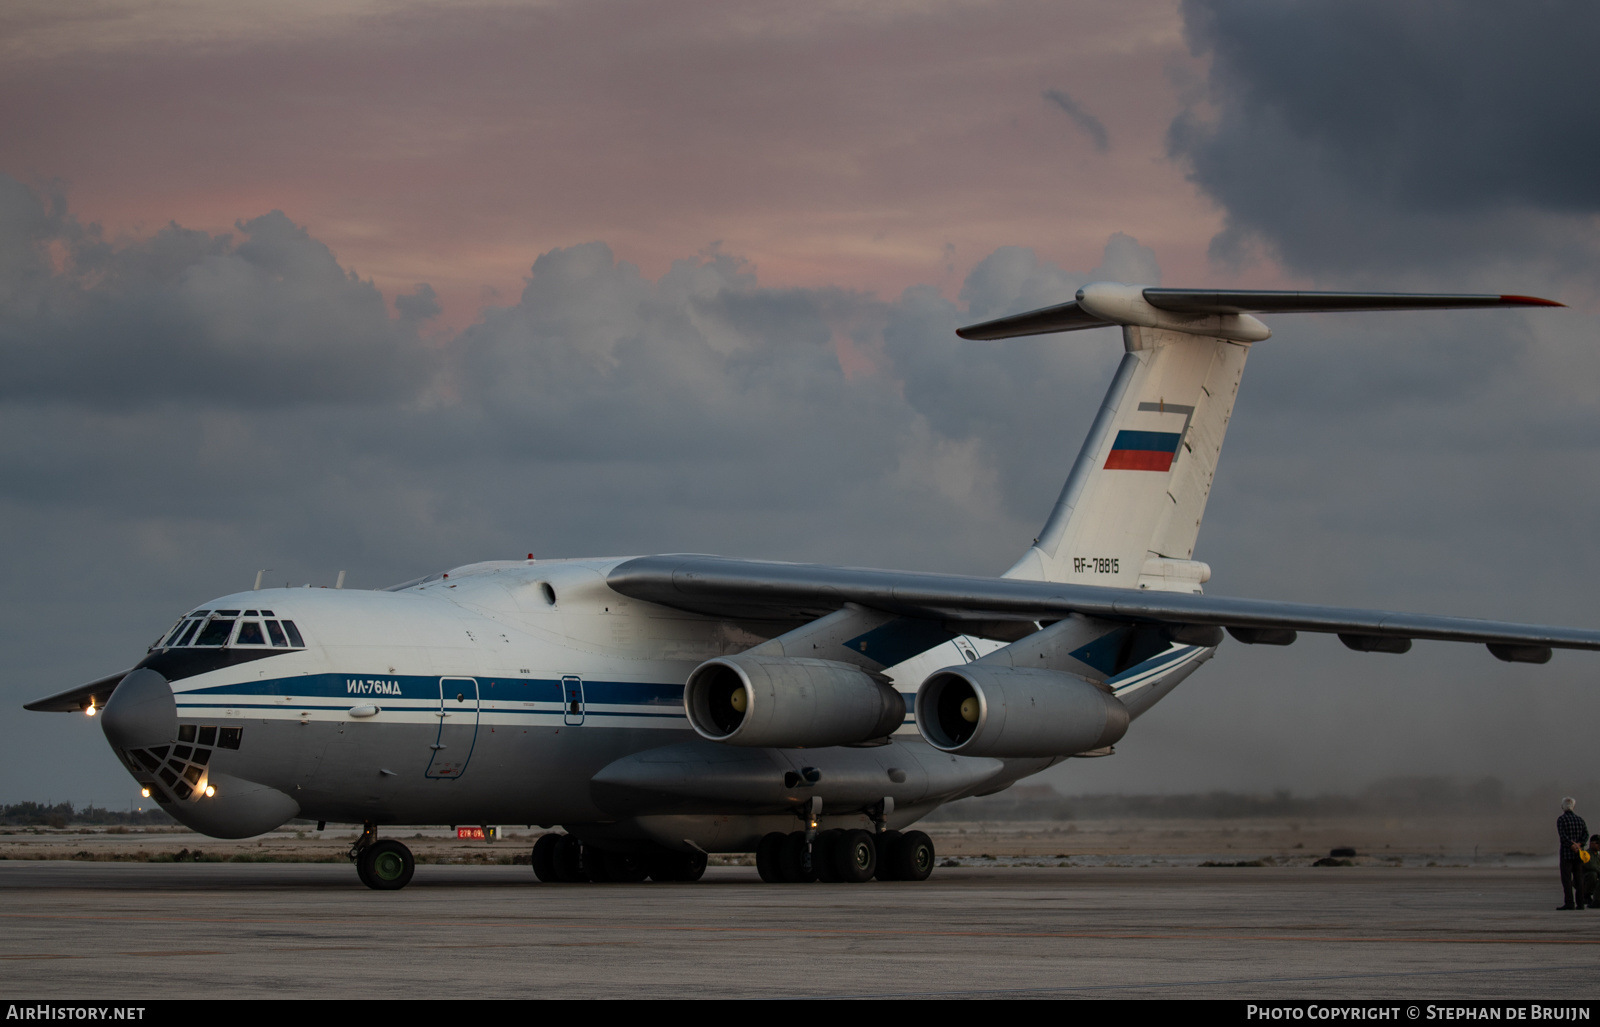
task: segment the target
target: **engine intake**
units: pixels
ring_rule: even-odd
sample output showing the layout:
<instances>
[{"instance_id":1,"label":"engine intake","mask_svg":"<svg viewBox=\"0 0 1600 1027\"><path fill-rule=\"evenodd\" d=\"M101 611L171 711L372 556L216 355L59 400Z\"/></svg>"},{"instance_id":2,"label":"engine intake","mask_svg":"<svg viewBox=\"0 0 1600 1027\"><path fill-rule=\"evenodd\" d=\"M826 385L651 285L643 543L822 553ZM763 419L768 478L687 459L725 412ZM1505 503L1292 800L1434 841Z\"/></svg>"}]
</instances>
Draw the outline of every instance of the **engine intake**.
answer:
<instances>
[{"instance_id":1,"label":"engine intake","mask_svg":"<svg viewBox=\"0 0 1600 1027\"><path fill-rule=\"evenodd\" d=\"M1120 701L1089 680L1067 672L978 664L935 671L919 688L915 705L916 721L923 738L942 751L967 756L1006 757L1068 756L1109 746L1124 736L1130 720L1129 711Z\"/></svg>"},{"instance_id":2,"label":"engine intake","mask_svg":"<svg viewBox=\"0 0 1600 1027\"><path fill-rule=\"evenodd\" d=\"M905 699L884 680L846 663L814 659L740 654L712 659L693 670L686 683L684 701L688 720L697 733L708 740L743 746L795 748L852 744L888 736L905 722Z\"/></svg>"}]
</instances>

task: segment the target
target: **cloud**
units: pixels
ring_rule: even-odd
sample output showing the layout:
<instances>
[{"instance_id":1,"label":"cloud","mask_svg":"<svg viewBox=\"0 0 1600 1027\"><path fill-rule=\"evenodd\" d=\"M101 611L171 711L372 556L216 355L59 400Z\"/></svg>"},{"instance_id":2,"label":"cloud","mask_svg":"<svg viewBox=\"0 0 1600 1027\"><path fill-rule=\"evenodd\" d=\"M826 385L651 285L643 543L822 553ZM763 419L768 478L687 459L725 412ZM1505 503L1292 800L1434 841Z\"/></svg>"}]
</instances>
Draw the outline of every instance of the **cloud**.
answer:
<instances>
[{"instance_id":1,"label":"cloud","mask_svg":"<svg viewBox=\"0 0 1600 1027\"><path fill-rule=\"evenodd\" d=\"M395 297L394 304L397 312L403 320L418 323L437 318L442 311L436 292L429 283L419 283L410 294L402 294Z\"/></svg>"},{"instance_id":2,"label":"cloud","mask_svg":"<svg viewBox=\"0 0 1600 1027\"><path fill-rule=\"evenodd\" d=\"M1065 92L1057 89L1048 89L1042 94L1045 99L1065 113L1090 139L1097 150L1103 153L1109 151L1109 135L1103 123L1083 108L1078 102Z\"/></svg>"},{"instance_id":3,"label":"cloud","mask_svg":"<svg viewBox=\"0 0 1600 1027\"><path fill-rule=\"evenodd\" d=\"M1519 7L1514 18L1490 2L1386 4L1377 0L1220 3L1215 0L1186 0L1182 11L1191 48L1211 61L1207 101L1184 112L1171 125L1168 148L1227 213L1227 229L1213 241L1213 256L1236 262L1261 242L1297 271L1355 277L1538 261L1544 269L1593 270L1593 216L1600 212L1600 178L1590 172L1600 161L1600 70L1589 55L1600 28L1600 8L1541 2Z\"/></svg>"},{"instance_id":4,"label":"cloud","mask_svg":"<svg viewBox=\"0 0 1600 1027\"><path fill-rule=\"evenodd\" d=\"M431 358L408 321L390 320L378 289L341 268L328 249L277 211L238 224L239 238L168 226L147 239L123 243L104 239L96 227L79 224L58 200L45 201L9 178L0 178L0 355L7 372L0 379L0 400L25 403L70 402L117 408L178 401L223 405L291 405L312 402L370 402L415 396L431 379Z\"/></svg>"}]
</instances>

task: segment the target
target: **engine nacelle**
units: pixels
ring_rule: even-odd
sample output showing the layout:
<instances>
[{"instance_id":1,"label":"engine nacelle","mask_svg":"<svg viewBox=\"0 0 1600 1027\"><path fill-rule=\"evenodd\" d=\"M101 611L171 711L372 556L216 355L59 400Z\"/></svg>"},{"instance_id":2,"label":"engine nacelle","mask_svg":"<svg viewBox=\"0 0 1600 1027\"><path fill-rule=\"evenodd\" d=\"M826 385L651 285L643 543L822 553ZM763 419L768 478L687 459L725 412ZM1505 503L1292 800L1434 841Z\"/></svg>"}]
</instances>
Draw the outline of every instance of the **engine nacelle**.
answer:
<instances>
[{"instance_id":1,"label":"engine nacelle","mask_svg":"<svg viewBox=\"0 0 1600 1027\"><path fill-rule=\"evenodd\" d=\"M1129 711L1120 701L1087 679L1067 672L977 664L935 671L919 688L915 704L916 722L923 737L934 747L953 754L989 757L1035 757L1068 756L1109 746L1124 736L1130 720Z\"/></svg>"},{"instance_id":2,"label":"engine nacelle","mask_svg":"<svg viewBox=\"0 0 1600 1027\"><path fill-rule=\"evenodd\" d=\"M711 659L692 671L685 686L684 699L688 720L697 733L708 740L741 746L795 748L852 744L890 735L904 723L905 700L890 684L846 663L815 659L745 654Z\"/></svg>"}]
</instances>

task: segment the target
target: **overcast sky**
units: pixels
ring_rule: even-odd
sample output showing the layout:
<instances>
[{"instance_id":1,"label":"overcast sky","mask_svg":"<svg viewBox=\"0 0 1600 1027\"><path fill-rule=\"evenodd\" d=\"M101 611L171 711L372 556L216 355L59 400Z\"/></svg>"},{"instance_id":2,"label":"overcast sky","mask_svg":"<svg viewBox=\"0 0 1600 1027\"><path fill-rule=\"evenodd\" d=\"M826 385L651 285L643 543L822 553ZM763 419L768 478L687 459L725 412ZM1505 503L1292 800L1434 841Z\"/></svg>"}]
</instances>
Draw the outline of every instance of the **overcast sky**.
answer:
<instances>
[{"instance_id":1,"label":"overcast sky","mask_svg":"<svg viewBox=\"0 0 1600 1027\"><path fill-rule=\"evenodd\" d=\"M1524 292L1567 302L1565 311L1280 317L1253 352L1196 555L1215 568L1209 592L1596 627L1600 460L1600 71L1587 51L1600 36L1600 7L1529 2L1510 20L1487 2L1184 3L926 2L794 5L718 2L124 4L13 2L0 11L0 528L8 557L0 591L5 799L126 802L136 791L86 717L23 713L20 703L129 666L182 610L254 581L383 585L472 560L683 551L973 573L1005 569L1042 525L1121 351L1114 330L994 343L957 340L959 324L1066 300L1083 283ZM1493 775L1519 787L1593 780L1600 655L1560 653L1545 667L1498 664L1482 648L1420 643L1407 657L1353 654L1328 637L1308 636L1286 650L1226 643L1216 659L1136 725L1113 759L1073 762L1049 775L1063 791L1352 790L1392 774Z\"/></svg>"}]
</instances>

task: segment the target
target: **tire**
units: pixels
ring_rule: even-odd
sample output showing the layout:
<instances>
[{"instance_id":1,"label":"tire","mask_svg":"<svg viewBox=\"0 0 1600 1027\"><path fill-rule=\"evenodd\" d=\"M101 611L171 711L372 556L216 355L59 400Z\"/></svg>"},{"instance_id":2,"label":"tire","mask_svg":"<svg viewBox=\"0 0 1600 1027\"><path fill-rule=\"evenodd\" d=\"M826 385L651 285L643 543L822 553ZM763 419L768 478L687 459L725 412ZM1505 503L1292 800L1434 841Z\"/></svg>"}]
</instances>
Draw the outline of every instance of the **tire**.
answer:
<instances>
[{"instance_id":1,"label":"tire","mask_svg":"<svg viewBox=\"0 0 1600 1027\"><path fill-rule=\"evenodd\" d=\"M582 848L578 840L570 835L561 835L553 849L553 866L557 881L564 883L585 883L588 879L582 865Z\"/></svg>"},{"instance_id":2,"label":"tire","mask_svg":"<svg viewBox=\"0 0 1600 1027\"><path fill-rule=\"evenodd\" d=\"M707 864L706 854L697 851L686 853L667 851L659 854L649 862L649 875L653 881L660 883L691 883L699 880L704 874Z\"/></svg>"},{"instance_id":3,"label":"tire","mask_svg":"<svg viewBox=\"0 0 1600 1027\"><path fill-rule=\"evenodd\" d=\"M876 846L872 834L863 829L841 831L832 842L831 856L836 879L843 883L859 884L870 880L875 874L878 858Z\"/></svg>"},{"instance_id":4,"label":"tire","mask_svg":"<svg viewBox=\"0 0 1600 1027\"><path fill-rule=\"evenodd\" d=\"M892 855L902 836L902 832L896 831L879 832L875 837L878 858L875 875L879 881L886 881L895 880Z\"/></svg>"},{"instance_id":5,"label":"tire","mask_svg":"<svg viewBox=\"0 0 1600 1027\"><path fill-rule=\"evenodd\" d=\"M905 881L923 881L929 877L935 862L935 850L931 840L924 832L912 831L904 834L892 851L891 858L894 879Z\"/></svg>"},{"instance_id":6,"label":"tire","mask_svg":"<svg viewBox=\"0 0 1600 1027\"><path fill-rule=\"evenodd\" d=\"M817 880L826 883L835 883L840 881L835 855L844 831L837 829L831 829L817 834L812 847L812 862Z\"/></svg>"},{"instance_id":7,"label":"tire","mask_svg":"<svg viewBox=\"0 0 1600 1027\"><path fill-rule=\"evenodd\" d=\"M392 840L380 840L366 847L358 856L358 873L369 887L378 890L399 890L409 883L415 871L415 861L409 849L400 842Z\"/></svg>"},{"instance_id":8,"label":"tire","mask_svg":"<svg viewBox=\"0 0 1600 1027\"><path fill-rule=\"evenodd\" d=\"M531 866L538 880L545 883L555 883L561 880L556 871L554 851L563 835L548 833L539 837L533 848L530 859Z\"/></svg>"},{"instance_id":9,"label":"tire","mask_svg":"<svg viewBox=\"0 0 1600 1027\"><path fill-rule=\"evenodd\" d=\"M581 872L585 880L594 883L610 883L612 879L609 874L604 852L591 846L580 843L580 858Z\"/></svg>"},{"instance_id":10,"label":"tire","mask_svg":"<svg viewBox=\"0 0 1600 1027\"><path fill-rule=\"evenodd\" d=\"M686 883L696 882L702 878L708 866L708 857L706 853L696 851L680 857L682 867L680 881Z\"/></svg>"},{"instance_id":11,"label":"tire","mask_svg":"<svg viewBox=\"0 0 1600 1027\"><path fill-rule=\"evenodd\" d=\"M599 861L604 870L607 881L619 883L637 883L643 881L648 876L649 870L643 858L636 853L598 852Z\"/></svg>"},{"instance_id":12,"label":"tire","mask_svg":"<svg viewBox=\"0 0 1600 1027\"><path fill-rule=\"evenodd\" d=\"M810 870L805 869L806 840L804 832L797 831L786 835L779 851L778 861L783 881L787 883L806 883L816 880L814 868Z\"/></svg>"},{"instance_id":13,"label":"tire","mask_svg":"<svg viewBox=\"0 0 1600 1027\"><path fill-rule=\"evenodd\" d=\"M756 864L761 880L766 883L781 883L785 880L780 862L780 853L786 841L786 835L778 832L773 832L764 836L758 844L756 852Z\"/></svg>"}]
</instances>

